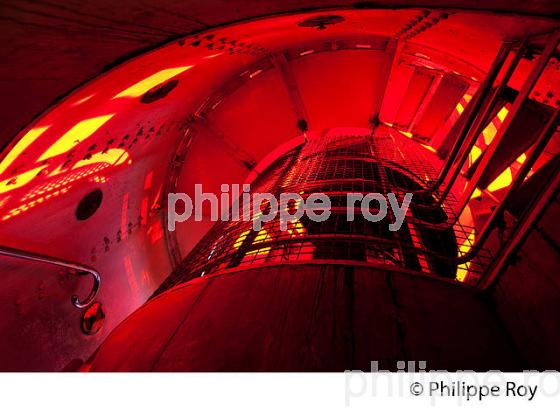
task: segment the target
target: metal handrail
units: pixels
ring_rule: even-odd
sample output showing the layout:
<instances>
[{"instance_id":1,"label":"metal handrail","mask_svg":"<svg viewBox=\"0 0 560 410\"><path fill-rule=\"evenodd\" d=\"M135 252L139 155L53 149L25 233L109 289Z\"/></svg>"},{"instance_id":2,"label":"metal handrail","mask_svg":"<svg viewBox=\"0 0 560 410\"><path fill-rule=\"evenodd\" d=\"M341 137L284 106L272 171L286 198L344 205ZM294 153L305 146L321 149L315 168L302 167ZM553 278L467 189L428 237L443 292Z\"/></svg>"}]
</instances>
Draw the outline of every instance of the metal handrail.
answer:
<instances>
[{"instance_id":1,"label":"metal handrail","mask_svg":"<svg viewBox=\"0 0 560 410\"><path fill-rule=\"evenodd\" d=\"M77 271L78 275L91 275L93 279L93 286L87 297L82 302L77 295L72 295L71 302L77 309L84 309L91 305L97 295L100 285L101 280L99 272L92 268L81 264L60 259L35 253L12 248L0 245L0 255L12 257L27 260L45 263L66 268L72 269Z\"/></svg>"}]
</instances>

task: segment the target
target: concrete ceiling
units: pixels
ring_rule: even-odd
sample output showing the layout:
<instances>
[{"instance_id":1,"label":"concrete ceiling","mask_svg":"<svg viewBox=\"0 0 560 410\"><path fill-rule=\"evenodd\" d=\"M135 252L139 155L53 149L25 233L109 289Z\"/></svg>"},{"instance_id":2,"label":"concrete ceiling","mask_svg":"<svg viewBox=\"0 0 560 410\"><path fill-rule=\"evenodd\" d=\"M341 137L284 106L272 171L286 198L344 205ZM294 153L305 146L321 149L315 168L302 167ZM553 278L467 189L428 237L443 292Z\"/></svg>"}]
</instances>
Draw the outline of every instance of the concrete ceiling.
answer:
<instances>
[{"instance_id":1,"label":"concrete ceiling","mask_svg":"<svg viewBox=\"0 0 560 410\"><path fill-rule=\"evenodd\" d=\"M546 17L559 17L560 3L555 0L539 0L533 1L511 0L484 1L474 0L401 0L360 2L340 0L273 0L264 2L256 0L231 1L221 0L179 0L143 1L123 0L116 3L108 0L85 1L69 0L3 0L0 9L0 95L2 131L0 135L0 147L6 144L15 134L55 100L80 84L94 77L109 67L134 55L180 36L231 22L279 13L322 8L352 7L361 8L405 8L418 7L451 8L467 10L480 10Z\"/></svg>"}]
</instances>

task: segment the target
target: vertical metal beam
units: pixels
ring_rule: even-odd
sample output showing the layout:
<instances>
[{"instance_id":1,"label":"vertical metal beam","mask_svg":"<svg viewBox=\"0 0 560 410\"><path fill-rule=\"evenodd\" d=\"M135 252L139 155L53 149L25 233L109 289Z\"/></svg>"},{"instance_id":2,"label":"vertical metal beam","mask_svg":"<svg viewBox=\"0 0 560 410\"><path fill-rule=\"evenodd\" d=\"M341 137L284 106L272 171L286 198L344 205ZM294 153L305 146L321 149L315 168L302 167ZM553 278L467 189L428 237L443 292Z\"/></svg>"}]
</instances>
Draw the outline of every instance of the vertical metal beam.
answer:
<instances>
[{"instance_id":1,"label":"vertical metal beam","mask_svg":"<svg viewBox=\"0 0 560 410\"><path fill-rule=\"evenodd\" d=\"M164 236L163 235L171 266L171 271L174 271L180 264L184 257L181 252L181 248L177 239L177 232L167 229L168 224L167 197L169 193L176 192L177 184L177 180L194 137L194 131L190 126L193 119L189 119L185 124L185 128L182 137L178 139L174 148L171 159L169 163L163 187L159 201L160 202L161 220L163 228Z\"/></svg>"},{"instance_id":2,"label":"vertical metal beam","mask_svg":"<svg viewBox=\"0 0 560 410\"><path fill-rule=\"evenodd\" d=\"M443 78L443 74L439 74L433 78L429 88L424 97L415 114L410 123L407 131L412 133L413 128L421 117L423 116L432 100L442 82Z\"/></svg>"},{"instance_id":3,"label":"vertical metal beam","mask_svg":"<svg viewBox=\"0 0 560 410\"><path fill-rule=\"evenodd\" d=\"M395 75L396 69L404 43L404 42L398 39L390 39L387 44L385 51L385 60L379 71L379 83L383 89L383 92L379 92L379 89L373 90L373 99L370 120L375 126L379 121L379 116L382 109L385 98L388 92L390 78Z\"/></svg>"},{"instance_id":4,"label":"vertical metal beam","mask_svg":"<svg viewBox=\"0 0 560 410\"><path fill-rule=\"evenodd\" d=\"M228 150L235 158L239 160L244 167L251 170L256 166L257 162L250 154L246 152L240 147L231 141L209 120L205 117L201 116L195 116L191 124L192 128L201 128L217 139L223 142Z\"/></svg>"},{"instance_id":5,"label":"vertical metal beam","mask_svg":"<svg viewBox=\"0 0 560 410\"><path fill-rule=\"evenodd\" d=\"M452 149L447 158L434 184L427 191L432 192L439 188L444 181L448 173L455 161L473 125L477 119L484 104L488 104L487 97L491 95L493 84L497 77L511 50L511 44L503 44L498 52L494 61L483 82L471 100L463 114L466 118L459 132Z\"/></svg>"},{"instance_id":6,"label":"vertical metal beam","mask_svg":"<svg viewBox=\"0 0 560 410\"><path fill-rule=\"evenodd\" d=\"M279 70L289 95L293 111L298 121L298 127L302 120L309 125L309 121L306 109L294 74L284 53L279 53L273 57L273 62ZM300 127L300 131L304 131Z\"/></svg>"},{"instance_id":7,"label":"vertical metal beam","mask_svg":"<svg viewBox=\"0 0 560 410\"><path fill-rule=\"evenodd\" d=\"M520 109L548 63L549 59L556 50L560 37L560 30L551 35L547 44L541 55L534 65L531 71L522 86L509 112L493 140L481 158L472 178L469 181L456 210L456 215L460 216L464 208L468 203L472 195L479 183L481 177L489 164L493 159L496 151ZM450 190L450 185L447 185L446 191Z\"/></svg>"}]
</instances>

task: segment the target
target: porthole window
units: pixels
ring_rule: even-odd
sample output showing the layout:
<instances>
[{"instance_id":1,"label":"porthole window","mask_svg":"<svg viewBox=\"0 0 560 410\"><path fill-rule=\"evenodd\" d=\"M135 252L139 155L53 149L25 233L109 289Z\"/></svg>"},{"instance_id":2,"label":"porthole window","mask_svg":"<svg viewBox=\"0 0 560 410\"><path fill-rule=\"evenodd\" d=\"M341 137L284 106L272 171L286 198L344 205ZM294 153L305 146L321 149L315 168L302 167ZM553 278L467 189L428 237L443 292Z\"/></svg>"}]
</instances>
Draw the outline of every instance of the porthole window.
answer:
<instances>
[{"instance_id":1,"label":"porthole window","mask_svg":"<svg viewBox=\"0 0 560 410\"><path fill-rule=\"evenodd\" d=\"M85 220L91 217L99 208L102 202L103 195L101 190L97 189L85 195L78 205L76 212L76 218L79 220Z\"/></svg>"}]
</instances>

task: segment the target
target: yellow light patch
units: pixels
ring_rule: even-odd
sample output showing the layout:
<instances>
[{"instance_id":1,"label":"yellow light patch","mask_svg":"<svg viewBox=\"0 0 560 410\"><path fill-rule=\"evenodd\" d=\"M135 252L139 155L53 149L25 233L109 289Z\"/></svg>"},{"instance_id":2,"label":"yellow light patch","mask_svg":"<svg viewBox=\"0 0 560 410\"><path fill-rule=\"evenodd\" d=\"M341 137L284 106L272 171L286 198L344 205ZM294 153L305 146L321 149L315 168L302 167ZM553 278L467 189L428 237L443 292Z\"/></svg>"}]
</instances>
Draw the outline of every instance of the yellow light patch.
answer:
<instances>
[{"instance_id":1,"label":"yellow light patch","mask_svg":"<svg viewBox=\"0 0 560 410\"><path fill-rule=\"evenodd\" d=\"M475 231L473 230L468 237L459 248L459 256L463 256L469 252L472 247L472 244L474 244L475 235ZM471 262L466 262L466 263L459 265L457 269L456 279L460 282L464 282L467 276L469 267Z\"/></svg>"},{"instance_id":2,"label":"yellow light patch","mask_svg":"<svg viewBox=\"0 0 560 410\"><path fill-rule=\"evenodd\" d=\"M493 192L506 187L510 185L512 182L512 173L510 168L508 167L488 186L487 190L491 192Z\"/></svg>"},{"instance_id":3,"label":"yellow light patch","mask_svg":"<svg viewBox=\"0 0 560 410\"><path fill-rule=\"evenodd\" d=\"M66 172L66 170L64 170L62 164L61 164L54 170L49 173L50 178L51 177L54 176L59 175Z\"/></svg>"},{"instance_id":4,"label":"yellow light patch","mask_svg":"<svg viewBox=\"0 0 560 410\"><path fill-rule=\"evenodd\" d=\"M482 195L482 191L478 188L475 188L475 190L471 196L470 200L471 199L474 199L480 197Z\"/></svg>"},{"instance_id":5,"label":"yellow light patch","mask_svg":"<svg viewBox=\"0 0 560 410\"><path fill-rule=\"evenodd\" d=\"M497 130L493 123L491 122L483 131L484 140L486 145L490 145L490 144L493 140L497 132Z\"/></svg>"},{"instance_id":6,"label":"yellow light patch","mask_svg":"<svg viewBox=\"0 0 560 410\"><path fill-rule=\"evenodd\" d=\"M258 233L253 242L254 244L263 242L268 239L268 233L266 229L262 228Z\"/></svg>"},{"instance_id":7,"label":"yellow light patch","mask_svg":"<svg viewBox=\"0 0 560 410\"><path fill-rule=\"evenodd\" d=\"M125 150L114 148L115 149L110 149L105 153L100 152L95 154L90 158L86 160L81 160L77 162L73 167L73 169L93 164L103 163L107 163L111 165L119 165L125 162L128 158L128 154Z\"/></svg>"},{"instance_id":8,"label":"yellow light patch","mask_svg":"<svg viewBox=\"0 0 560 410\"><path fill-rule=\"evenodd\" d=\"M251 230L248 230L244 232L240 234L240 235L236 241L233 245L234 250L235 249L239 249L245 239L248 235L250 231Z\"/></svg>"},{"instance_id":9,"label":"yellow light patch","mask_svg":"<svg viewBox=\"0 0 560 410\"><path fill-rule=\"evenodd\" d=\"M81 142L88 138L110 119L115 115L113 114L96 117L81 121L68 131L58 140L46 150L38 160L41 161L58 155L68 151Z\"/></svg>"},{"instance_id":10,"label":"yellow light patch","mask_svg":"<svg viewBox=\"0 0 560 410\"><path fill-rule=\"evenodd\" d=\"M516 160L518 163L523 164L526 160L527 158L525 153L524 153L520 155Z\"/></svg>"},{"instance_id":11,"label":"yellow light patch","mask_svg":"<svg viewBox=\"0 0 560 410\"><path fill-rule=\"evenodd\" d=\"M472 165L480 156L482 152L480 148L475 145L472 149L470 153L470 164Z\"/></svg>"},{"instance_id":12,"label":"yellow light patch","mask_svg":"<svg viewBox=\"0 0 560 410\"><path fill-rule=\"evenodd\" d=\"M508 115L509 111L506 107L502 107L502 109L498 112L497 117L498 115L499 120L503 122L507 115Z\"/></svg>"},{"instance_id":13,"label":"yellow light patch","mask_svg":"<svg viewBox=\"0 0 560 410\"><path fill-rule=\"evenodd\" d=\"M258 233L253 242L253 244L257 244L262 243L268 240L270 238L266 229L262 228ZM257 249L250 251L246 252L246 256L254 255L259 256L267 255L271 248L269 247L262 247L264 248Z\"/></svg>"},{"instance_id":14,"label":"yellow light patch","mask_svg":"<svg viewBox=\"0 0 560 410\"><path fill-rule=\"evenodd\" d=\"M300 236L304 234L305 234L305 229L303 225L300 220L296 219L295 219L291 221L292 225L292 226L288 228L288 231L292 237L296 236Z\"/></svg>"},{"instance_id":15,"label":"yellow light patch","mask_svg":"<svg viewBox=\"0 0 560 410\"><path fill-rule=\"evenodd\" d=\"M468 269L470 264L468 261L466 264L459 265L457 269L456 278L456 280L460 282L464 282L466 278L468 273Z\"/></svg>"},{"instance_id":16,"label":"yellow light patch","mask_svg":"<svg viewBox=\"0 0 560 410\"><path fill-rule=\"evenodd\" d=\"M423 144L419 144L421 145L425 148L434 153L436 153L436 150L432 147L428 145Z\"/></svg>"},{"instance_id":17,"label":"yellow light patch","mask_svg":"<svg viewBox=\"0 0 560 410\"><path fill-rule=\"evenodd\" d=\"M0 182L0 195L7 192L21 187L25 185L31 181L40 171L46 167L46 166L41 166L28 171ZM14 183L9 183L14 180Z\"/></svg>"},{"instance_id":18,"label":"yellow light patch","mask_svg":"<svg viewBox=\"0 0 560 410\"><path fill-rule=\"evenodd\" d=\"M464 112L464 108L462 104L460 103L458 103L456 107L456 111L460 114L462 114Z\"/></svg>"},{"instance_id":19,"label":"yellow light patch","mask_svg":"<svg viewBox=\"0 0 560 410\"><path fill-rule=\"evenodd\" d=\"M165 69L158 72L150 76L131 86L118 94L112 98L131 97L137 97L141 96L146 92L152 88L168 80L189 69L193 67L192 65L190 66L185 66L173 68Z\"/></svg>"},{"instance_id":20,"label":"yellow light patch","mask_svg":"<svg viewBox=\"0 0 560 410\"><path fill-rule=\"evenodd\" d=\"M0 175L12 164L14 160L18 158L21 153L29 146L41 135L50 127L48 126L44 126L31 129L23 136L6 156L0 164Z\"/></svg>"}]
</instances>

